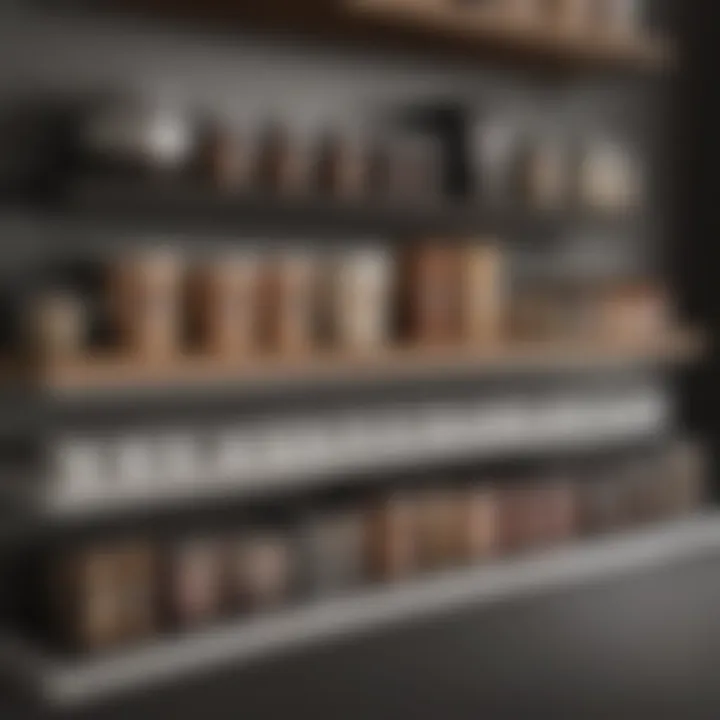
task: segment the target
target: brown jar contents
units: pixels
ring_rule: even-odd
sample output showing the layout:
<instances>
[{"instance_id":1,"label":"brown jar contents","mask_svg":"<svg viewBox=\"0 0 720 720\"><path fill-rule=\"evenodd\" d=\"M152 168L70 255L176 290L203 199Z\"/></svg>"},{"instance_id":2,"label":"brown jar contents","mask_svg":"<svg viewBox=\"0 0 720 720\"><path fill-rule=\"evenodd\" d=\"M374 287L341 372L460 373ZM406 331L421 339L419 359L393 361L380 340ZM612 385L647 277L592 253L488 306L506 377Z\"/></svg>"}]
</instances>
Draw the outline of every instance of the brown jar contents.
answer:
<instances>
[{"instance_id":1,"label":"brown jar contents","mask_svg":"<svg viewBox=\"0 0 720 720\"><path fill-rule=\"evenodd\" d=\"M203 150L201 159L202 173L212 184L216 188L222 191L247 191L251 189L255 181L258 170L258 152L246 135L223 128L215 128L210 134Z\"/></svg>"},{"instance_id":2,"label":"brown jar contents","mask_svg":"<svg viewBox=\"0 0 720 720\"><path fill-rule=\"evenodd\" d=\"M33 304L28 322L30 350L41 358L53 361L62 361L77 357L83 350L87 339L88 323L88 309L80 298L68 293L57 293L39 297Z\"/></svg>"},{"instance_id":3,"label":"brown jar contents","mask_svg":"<svg viewBox=\"0 0 720 720\"><path fill-rule=\"evenodd\" d=\"M154 600L154 565L152 552L145 544L99 547L93 549L70 552L62 557L51 569L51 592L54 620L60 636L70 648L87 652L109 650L129 640L137 640L152 635L155 629Z\"/></svg>"},{"instance_id":4,"label":"brown jar contents","mask_svg":"<svg viewBox=\"0 0 720 720\"><path fill-rule=\"evenodd\" d=\"M183 542L169 552L165 558L164 579L164 609L175 626L189 628L203 625L218 618L222 610L223 588L223 558L221 545L216 542L201 540Z\"/></svg>"},{"instance_id":5,"label":"brown jar contents","mask_svg":"<svg viewBox=\"0 0 720 720\"><path fill-rule=\"evenodd\" d=\"M264 273L262 292L264 327L264 334L268 345L273 351L289 355L305 353L313 349L316 338L316 316L318 293L318 279L315 262L311 257L298 255L282 255L270 262Z\"/></svg>"},{"instance_id":6,"label":"brown jar contents","mask_svg":"<svg viewBox=\"0 0 720 720\"><path fill-rule=\"evenodd\" d=\"M367 520L368 526L366 538L367 542L368 577L379 580L392 581L406 578L417 571L419 564L417 541L417 511L415 501L411 498L400 496L392 496L369 511Z\"/></svg>"},{"instance_id":7,"label":"brown jar contents","mask_svg":"<svg viewBox=\"0 0 720 720\"><path fill-rule=\"evenodd\" d=\"M468 342L488 347L495 346L502 341L505 317L505 284L503 255L498 246L490 244L467 247L463 253L462 271L463 277L462 287L463 295L463 334Z\"/></svg>"},{"instance_id":8,"label":"brown jar contents","mask_svg":"<svg viewBox=\"0 0 720 720\"><path fill-rule=\"evenodd\" d=\"M369 189L370 160L367 146L360 138L334 133L330 133L321 144L318 172L318 181L321 191L343 199L358 199L363 197Z\"/></svg>"},{"instance_id":9,"label":"brown jar contents","mask_svg":"<svg viewBox=\"0 0 720 720\"><path fill-rule=\"evenodd\" d=\"M375 144L370 163L370 191L392 202L421 204L441 195L442 175L440 153L437 141L429 137L408 135L396 135Z\"/></svg>"},{"instance_id":10,"label":"brown jar contents","mask_svg":"<svg viewBox=\"0 0 720 720\"><path fill-rule=\"evenodd\" d=\"M404 306L408 336L414 341L424 344L443 344L456 343L461 339L462 293L460 253L455 248L443 246L442 241L437 241L436 245L423 245L408 253L403 270L405 274L404 285Z\"/></svg>"},{"instance_id":11,"label":"brown jar contents","mask_svg":"<svg viewBox=\"0 0 720 720\"><path fill-rule=\"evenodd\" d=\"M214 356L234 358L249 354L256 350L259 342L260 298L259 266L257 260L249 256L235 255L219 259L191 276L189 293L191 334L203 350Z\"/></svg>"},{"instance_id":12,"label":"brown jar contents","mask_svg":"<svg viewBox=\"0 0 720 720\"><path fill-rule=\"evenodd\" d=\"M589 27L592 15L592 0L534 0L536 4L536 12L541 20L552 25L557 28L572 31L579 31Z\"/></svg>"},{"instance_id":13,"label":"brown jar contents","mask_svg":"<svg viewBox=\"0 0 720 720\"><path fill-rule=\"evenodd\" d=\"M177 255L170 251L156 251L133 256L117 261L110 273L110 300L119 330L121 348L142 361L167 361L176 356L180 350L181 324L181 299L182 267Z\"/></svg>"},{"instance_id":14,"label":"brown jar contents","mask_svg":"<svg viewBox=\"0 0 720 720\"><path fill-rule=\"evenodd\" d=\"M541 520L543 527L542 537L549 543L560 543L570 538L575 534L577 525L577 506L574 487L568 483L551 483L542 489L542 516Z\"/></svg>"},{"instance_id":15,"label":"brown jar contents","mask_svg":"<svg viewBox=\"0 0 720 720\"><path fill-rule=\"evenodd\" d=\"M519 552L545 543L542 510L542 497L540 492L535 489L520 487L515 487L503 491L500 508L500 531L502 551Z\"/></svg>"},{"instance_id":16,"label":"brown jar contents","mask_svg":"<svg viewBox=\"0 0 720 720\"><path fill-rule=\"evenodd\" d=\"M664 460L666 481L668 488L669 506L673 515L682 515L697 510L702 504L705 492L706 476L706 459L700 447L690 443L678 443L667 454Z\"/></svg>"},{"instance_id":17,"label":"brown jar contents","mask_svg":"<svg viewBox=\"0 0 720 720\"><path fill-rule=\"evenodd\" d=\"M635 283L608 288L602 297L600 320L602 335L609 340L623 344L653 343L659 341L663 336L669 324L669 304L666 296L662 289L651 284Z\"/></svg>"},{"instance_id":18,"label":"brown jar contents","mask_svg":"<svg viewBox=\"0 0 720 720\"><path fill-rule=\"evenodd\" d=\"M364 518L361 511L343 510L331 512L314 517L309 520L303 534L305 548L306 578L306 585L309 592L320 594L351 587L364 579L364 559L365 527Z\"/></svg>"},{"instance_id":19,"label":"brown jar contents","mask_svg":"<svg viewBox=\"0 0 720 720\"><path fill-rule=\"evenodd\" d=\"M279 125L272 125L267 131L262 141L258 171L260 184L264 188L281 194L294 195L300 195L308 192L312 184L314 164L310 147L296 135L291 135L289 131Z\"/></svg>"},{"instance_id":20,"label":"brown jar contents","mask_svg":"<svg viewBox=\"0 0 720 720\"><path fill-rule=\"evenodd\" d=\"M529 205L535 208L543 210L555 210L560 209L568 203L570 196L570 160L568 152L559 144L544 141L535 145L527 147L521 157L521 182L525 197Z\"/></svg>"},{"instance_id":21,"label":"brown jar contents","mask_svg":"<svg viewBox=\"0 0 720 720\"><path fill-rule=\"evenodd\" d=\"M499 507L497 494L489 489L472 489L461 496L458 509L459 519L458 519L460 546L459 550L461 558L470 562L481 560L494 556L498 552L499 544Z\"/></svg>"},{"instance_id":22,"label":"brown jar contents","mask_svg":"<svg viewBox=\"0 0 720 720\"><path fill-rule=\"evenodd\" d=\"M434 491L422 495L416 500L418 553L421 566L426 569L432 569L450 566L457 562L460 558L459 494L451 491Z\"/></svg>"},{"instance_id":23,"label":"brown jar contents","mask_svg":"<svg viewBox=\"0 0 720 720\"><path fill-rule=\"evenodd\" d=\"M235 543L231 550L230 559L230 590L233 603L243 609L258 610L270 608L281 604L290 592L293 569L291 555L287 539L280 534L268 533L249 534Z\"/></svg>"}]
</instances>

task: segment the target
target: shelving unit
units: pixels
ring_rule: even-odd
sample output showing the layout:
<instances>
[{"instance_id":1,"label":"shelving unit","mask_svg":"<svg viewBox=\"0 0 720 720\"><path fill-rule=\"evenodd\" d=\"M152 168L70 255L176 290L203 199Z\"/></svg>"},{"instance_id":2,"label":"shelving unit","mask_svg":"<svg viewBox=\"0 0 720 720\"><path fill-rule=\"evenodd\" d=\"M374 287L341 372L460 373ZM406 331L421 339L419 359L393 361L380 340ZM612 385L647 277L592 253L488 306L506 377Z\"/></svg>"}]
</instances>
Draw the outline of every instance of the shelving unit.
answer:
<instances>
[{"instance_id":1,"label":"shelving unit","mask_svg":"<svg viewBox=\"0 0 720 720\"><path fill-rule=\"evenodd\" d=\"M558 392L499 413L500 383L483 416L459 415L440 440L432 437L430 420L418 411L402 437L392 437L380 417L365 417L365 444L356 442L332 413L317 409L306 397L340 387L357 392L412 383L419 387L457 380L492 384L496 379L553 381L577 374L648 373L656 386L664 385L664 373L689 366L701 358L710 341L697 327L679 325L652 341L511 342L493 347L390 347L364 356L326 351L292 357L252 356L236 360L189 355L151 364L118 354L89 354L56 362L0 359L0 376L7 387L21 388L39 407L28 424L39 437L39 461L29 469L5 469L0 495L27 537L44 525L60 535L69 524L97 523L124 513L133 518L155 510L193 512L212 502L275 501L285 495L372 486L386 472L453 467L453 463L483 463L550 452L610 450L672 436L674 413L662 392L605 398L596 392L594 412L577 413ZM112 655L73 660L56 658L11 633L0 639L0 672L54 704L75 705L231 662L247 662L306 644L443 613L462 606L497 603L685 559L720 548L720 516L709 513L470 568L456 569L394 585L360 587L351 593L225 624ZM398 243L436 236L440 242L491 237L510 244L514 235L532 236L540 253L550 248L543 238L581 227L612 233L647 229L652 208L612 213L571 205L556 211L486 205L482 200L342 201L326 196L281 196L254 191L229 193L168 177L154 182L111 182L90 178L69 183L61 194L21 206L64 244L47 254L75 256L108 244L118 249L199 231L198 249L213 246L216 234L228 245L286 236L331 248L338 235L390 238ZM173 0L116 0L119 10L138 9L162 17L218 20L243 30L265 29L273 42L280 36L332 47L350 45L362 54L384 49L448 61L443 69L477 67L486 60L555 80L554 73L659 76L676 68L679 54L672 41L646 30L630 35L564 30L483 10L463 9L433 0L326 0L235 3L224 0L178 3ZM87 428L96 416L132 407L141 417L153 399L182 398L187 407L214 398L237 399L238 406L258 396L304 391L302 413L278 414L276 428L248 402L236 426L256 433L246 444L272 450L273 439L285 452L249 453L232 473L199 472L202 482L182 484L176 478L158 477L144 487L80 482L62 469L63 443L89 439L108 445L134 435L143 439L193 426L193 411L169 428L142 425L113 434L104 427L63 431L64 412L88 413ZM286 430L294 422L333 438L320 449Z\"/></svg>"}]
</instances>

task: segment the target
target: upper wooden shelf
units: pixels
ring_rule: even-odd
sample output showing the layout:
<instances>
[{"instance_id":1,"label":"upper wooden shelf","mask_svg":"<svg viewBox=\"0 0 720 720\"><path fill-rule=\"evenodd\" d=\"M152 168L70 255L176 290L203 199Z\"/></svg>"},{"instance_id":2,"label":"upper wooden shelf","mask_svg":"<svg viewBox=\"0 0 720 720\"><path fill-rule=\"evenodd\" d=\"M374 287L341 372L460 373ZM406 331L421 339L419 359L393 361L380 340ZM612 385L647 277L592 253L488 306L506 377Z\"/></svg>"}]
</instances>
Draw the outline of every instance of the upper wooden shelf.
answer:
<instances>
[{"instance_id":1,"label":"upper wooden shelf","mask_svg":"<svg viewBox=\"0 0 720 720\"><path fill-rule=\"evenodd\" d=\"M376 352L371 355L351 355L334 352L287 358L258 357L241 360L218 359L211 357L181 357L169 362L146 364L134 358L118 356L84 357L40 368L39 384L54 395L79 398L106 394L131 396L138 392L142 393L198 389L206 392L214 387L224 393L231 389L285 388L294 385L395 381L402 380L425 380L435 377L468 377L499 373L535 373L603 370L650 363L671 364L690 362L703 352L704 339L701 333L690 330L675 330L652 342L608 343L604 341L584 342L525 342L487 348L469 346L457 347L403 347Z\"/></svg>"},{"instance_id":2,"label":"upper wooden shelf","mask_svg":"<svg viewBox=\"0 0 720 720\"><path fill-rule=\"evenodd\" d=\"M675 53L669 41L644 33L629 34L572 30L546 23L519 19L484 9L454 9L450 3L433 0L346 0L347 11L359 17L407 32L419 32L431 34L450 43L461 43L469 51L490 45L509 54L515 53L528 59L532 56L536 60L552 60L566 64L590 64L634 67L638 69L657 69L668 68L674 63Z\"/></svg>"},{"instance_id":3,"label":"upper wooden shelf","mask_svg":"<svg viewBox=\"0 0 720 720\"><path fill-rule=\"evenodd\" d=\"M571 71L593 69L652 71L667 69L675 65L676 53L671 41L645 31L633 33L588 31L560 28L547 22L518 19L491 9L454 6L449 0L267 0L261 2L235 2L228 0L115 0L118 6L138 10L165 18L218 21L225 30L229 23L244 27L269 30L274 36L283 33L318 36L327 41L349 43L367 47L415 51L424 54L465 59L486 59L534 70L551 68Z\"/></svg>"}]
</instances>

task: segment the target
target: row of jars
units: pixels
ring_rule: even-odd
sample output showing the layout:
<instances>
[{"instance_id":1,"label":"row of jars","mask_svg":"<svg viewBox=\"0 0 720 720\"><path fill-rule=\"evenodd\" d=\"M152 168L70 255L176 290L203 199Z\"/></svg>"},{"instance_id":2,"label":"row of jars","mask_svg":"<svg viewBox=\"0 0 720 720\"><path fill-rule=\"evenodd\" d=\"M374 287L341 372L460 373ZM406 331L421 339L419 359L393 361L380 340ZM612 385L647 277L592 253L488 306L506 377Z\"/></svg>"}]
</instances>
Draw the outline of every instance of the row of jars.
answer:
<instances>
[{"instance_id":1,"label":"row of jars","mask_svg":"<svg viewBox=\"0 0 720 720\"><path fill-rule=\"evenodd\" d=\"M355 590L366 584L396 582L427 572L481 562L562 543L579 534L607 532L643 522L681 515L698 507L703 493L703 457L694 445L679 444L657 454L615 461L584 473L588 477L527 477L499 480L423 482L419 489L406 486L367 497L322 504L300 514L266 511L236 528L153 537L96 541L53 550L47 559L52 632L66 647L84 651L108 649L127 642L141 642L162 632L190 630L238 614L255 614L280 606Z\"/></svg>"}]
</instances>

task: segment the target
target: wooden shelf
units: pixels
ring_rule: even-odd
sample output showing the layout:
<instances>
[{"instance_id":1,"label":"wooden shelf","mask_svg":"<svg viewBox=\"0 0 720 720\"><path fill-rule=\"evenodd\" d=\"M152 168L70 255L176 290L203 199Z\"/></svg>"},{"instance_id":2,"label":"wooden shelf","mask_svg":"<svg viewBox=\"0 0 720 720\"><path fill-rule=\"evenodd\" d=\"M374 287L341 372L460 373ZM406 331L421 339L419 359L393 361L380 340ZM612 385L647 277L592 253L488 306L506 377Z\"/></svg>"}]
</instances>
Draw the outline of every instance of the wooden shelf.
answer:
<instances>
[{"instance_id":1,"label":"wooden shelf","mask_svg":"<svg viewBox=\"0 0 720 720\"><path fill-rule=\"evenodd\" d=\"M583 31L559 28L550 24L516 18L483 9L459 9L450 3L437 0L345 0L348 12L392 27L433 33L451 40L478 45L490 43L499 47L504 46L507 51L572 62L634 66L641 69L660 69L670 67L674 61L674 50L669 42L645 33L630 34Z\"/></svg>"},{"instance_id":2,"label":"wooden shelf","mask_svg":"<svg viewBox=\"0 0 720 720\"><path fill-rule=\"evenodd\" d=\"M703 338L695 331L676 331L652 343L610 344L605 342L571 343L530 342L492 348L461 347L425 348L411 347L386 350L368 355L342 355L337 352L289 358L259 357L236 361L220 360L209 357L181 357L171 362L148 364L135 359L112 356L93 356L48 366L41 370L40 383L46 389L58 395L78 395L108 392L155 391L196 388L204 391L216 387L223 391L236 386L251 388L343 382L374 382L495 373L525 373L600 369L647 363L674 363L690 361L699 355L703 346Z\"/></svg>"},{"instance_id":3,"label":"wooden shelf","mask_svg":"<svg viewBox=\"0 0 720 720\"><path fill-rule=\"evenodd\" d=\"M283 36L310 36L332 44L352 44L363 48L411 51L420 54L471 60L484 59L529 69L552 68L565 70L614 68L624 70L655 71L671 68L675 62L675 50L670 42L645 32L631 34L564 30L542 22L524 21L487 9L459 8L448 0L357 0L266 0L261 3L241 3L217 0L114 0L117 6L167 19L204 20L214 23L225 32L230 27L266 30L273 39Z\"/></svg>"}]
</instances>

